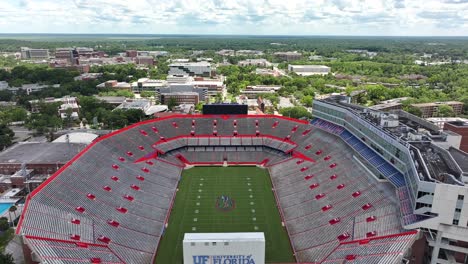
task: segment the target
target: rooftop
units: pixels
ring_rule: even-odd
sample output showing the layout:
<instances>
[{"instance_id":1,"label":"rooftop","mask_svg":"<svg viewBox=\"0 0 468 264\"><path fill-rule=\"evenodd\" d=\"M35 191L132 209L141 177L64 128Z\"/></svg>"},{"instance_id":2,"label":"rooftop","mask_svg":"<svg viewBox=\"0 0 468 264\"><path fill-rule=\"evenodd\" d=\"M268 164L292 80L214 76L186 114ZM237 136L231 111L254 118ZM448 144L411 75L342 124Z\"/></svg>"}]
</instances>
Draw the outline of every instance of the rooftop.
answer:
<instances>
[{"instance_id":1,"label":"rooftop","mask_svg":"<svg viewBox=\"0 0 468 264\"><path fill-rule=\"evenodd\" d=\"M172 63L168 66L170 67L187 66L210 66L212 65L208 62L202 61L200 62L188 62Z\"/></svg>"},{"instance_id":2,"label":"rooftop","mask_svg":"<svg viewBox=\"0 0 468 264\"><path fill-rule=\"evenodd\" d=\"M468 173L468 153L462 151L458 149L451 147L448 150L451 155L457 163L464 173Z\"/></svg>"},{"instance_id":3,"label":"rooftop","mask_svg":"<svg viewBox=\"0 0 468 264\"><path fill-rule=\"evenodd\" d=\"M35 164L42 163L65 163L71 159L83 149L85 148L86 144L74 143L59 143L23 142L14 145L11 147L0 153L0 163L31 163Z\"/></svg>"},{"instance_id":4,"label":"rooftop","mask_svg":"<svg viewBox=\"0 0 468 264\"><path fill-rule=\"evenodd\" d=\"M91 133L76 132L74 133L69 133L61 136L53 141L55 143L68 143L66 142L74 143L89 144L95 139L99 136L98 135Z\"/></svg>"},{"instance_id":5,"label":"rooftop","mask_svg":"<svg viewBox=\"0 0 468 264\"><path fill-rule=\"evenodd\" d=\"M433 106L444 105L459 104L463 104L462 102L454 101L448 101L444 102L436 102L426 103L412 104L412 106L424 107Z\"/></svg>"}]
</instances>

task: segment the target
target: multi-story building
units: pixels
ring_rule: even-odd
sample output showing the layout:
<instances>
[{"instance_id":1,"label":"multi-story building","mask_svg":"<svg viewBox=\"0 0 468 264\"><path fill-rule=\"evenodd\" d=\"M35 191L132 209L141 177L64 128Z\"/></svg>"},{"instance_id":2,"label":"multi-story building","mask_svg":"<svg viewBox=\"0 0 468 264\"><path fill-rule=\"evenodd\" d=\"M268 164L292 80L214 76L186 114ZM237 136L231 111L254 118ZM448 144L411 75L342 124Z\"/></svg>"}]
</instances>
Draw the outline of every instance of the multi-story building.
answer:
<instances>
[{"instance_id":1,"label":"multi-story building","mask_svg":"<svg viewBox=\"0 0 468 264\"><path fill-rule=\"evenodd\" d=\"M374 105L369 107L369 109L387 112L387 111L396 110L401 110L403 105L401 102L408 99L408 97L403 97L399 98L396 98L384 101L381 101L380 104Z\"/></svg>"},{"instance_id":2,"label":"multi-story building","mask_svg":"<svg viewBox=\"0 0 468 264\"><path fill-rule=\"evenodd\" d=\"M249 59L241 61L238 62L238 66L248 66L265 67L269 67L272 65L268 60L264 59Z\"/></svg>"},{"instance_id":3,"label":"multi-story building","mask_svg":"<svg viewBox=\"0 0 468 264\"><path fill-rule=\"evenodd\" d=\"M55 59L57 60L61 60L65 61L69 64L71 64L74 62L74 58L77 56L74 56L74 49L72 48L57 48L55 52Z\"/></svg>"},{"instance_id":4,"label":"multi-story building","mask_svg":"<svg viewBox=\"0 0 468 264\"><path fill-rule=\"evenodd\" d=\"M284 61L291 61L298 60L302 58L302 54L296 51L292 52L288 51L289 52L278 52L274 53L275 56L280 59Z\"/></svg>"},{"instance_id":5,"label":"multi-story building","mask_svg":"<svg viewBox=\"0 0 468 264\"><path fill-rule=\"evenodd\" d=\"M199 100L199 94L196 92L175 92L171 93L161 93L161 103L164 104L168 105L173 100L177 105L184 104L191 104L195 105L198 104Z\"/></svg>"},{"instance_id":6,"label":"multi-story building","mask_svg":"<svg viewBox=\"0 0 468 264\"><path fill-rule=\"evenodd\" d=\"M438 146L426 132L421 133L420 125L414 123L417 117L408 114L401 116L371 110L367 108L337 101L331 101L315 100L312 114L317 118L310 123L318 128L328 131L337 135L338 140L344 140L355 153L354 161L363 166L377 178L388 182L392 187L386 190L394 192L400 206L400 216L403 227L408 230L417 229L422 231L423 237L420 243L416 243L412 250L419 250L420 254L413 254L413 258L408 261L415 264L429 263L433 264L452 263L468 263L468 173L466 163L468 157L466 153L459 152L457 157L452 156L450 152ZM421 119L421 124L430 126L437 127ZM439 133L434 140L443 140L443 136Z\"/></svg>"},{"instance_id":7,"label":"multi-story building","mask_svg":"<svg viewBox=\"0 0 468 264\"><path fill-rule=\"evenodd\" d=\"M258 56L263 55L263 52L259 50L239 50L234 53L238 56Z\"/></svg>"},{"instance_id":8,"label":"multi-story building","mask_svg":"<svg viewBox=\"0 0 468 264\"><path fill-rule=\"evenodd\" d=\"M107 88L118 90L126 90L131 91L132 89L132 84L125 82L119 82L116 80L109 80L105 82L97 85L96 88L100 89Z\"/></svg>"},{"instance_id":9,"label":"multi-story building","mask_svg":"<svg viewBox=\"0 0 468 264\"><path fill-rule=\"evenodd\" d=\"M169 83L165 80L157 80L146 78L141 78L137 81L132 83L131 86L131 90L135 93L140 93L143 91L150 91L154 92L159 88L163 88L168 87Z\"/></svg>"},{"instance_id":10,"label":"multi-story building","mask_svg":"<svg viewBox=\"0 0 468 264\"><path fill-rule=\"evenodd\" d=\"M154 66L155 62L154 63L154 58L151 56L137 56L135 60L136 64L141 65Z\"/></svg>"},{"instance_id":11,"label":"multi-story building","mask_svg":"<svg viewBox=\"0 0 468 264\"><path fill-rule=\"evenodd\" d=\"M186 75L169 75L166 77L166 81L169 83L188 83L192 81L193 81L193 77Z\"/></svg>"},{"instance_id":12,"label":"multi-story building","mask_svg":"<svg viewBox=\"0 0 468 264\"><path fill-rule=\"evenodd\" d=\"M199 87L199 88L194 87L194 85L190 83L170 83L168 87L164 87L158 88L156 90L156 98L159 102L163 102L162 94L183 93L197 93L198 95L198 101L201 101L208 102L209 98L208 89Z\"/></svg>"},{"instance_id":13,"label":"multi-story building","mask_svg":"<svg viewBox=\"0 0 468 264\"><path fill-rule=\"evenodd\" d=\"M283 86L273 85L254 85L256 86L248 85L244 90L240 91L240 93L250 99L252 99L256 98L261 95L268 94L276 93Z\"/></svg>"},{"instance_id":14,"label":"multi-story building","mask_svg":"<svg viewBox=\"0 0 468 264\"><path fill-rule=\"evenodd\" d=\"M29 102L31 106L31 112L34 113L40 112L41 108L41 104L61 103L61 104L58 109L58 115L63 119L68 117L68 109L71 109L70 117L73 119L77 119L79 116L79 110L80 106L79 105L76 97L64 96L66 97L60 98L46 98L43 100L33 100L29 101Z\"/></svg>"},{"instance_id":15,"label":"multi-story building","mask_svg":"<svg viewBox=\"0 0 468 264\"><path fill-rule=\"evenodd\" d=\"M326 75L330 72L331 68L327 66L321 65L288 65L288 70L289 72L293 72L297 74L302 76L319 75Z\"/></svg>"},{"instance_id":16,"label":"multi-story building","mask_svg":"<svg viewBox=\"0 0 468 264\"><path fill-rule=\"evenodd\" d=\"M28 60L45 60L49 59L49 50L47 49L36 49L25 47L21 47L20 54L21 52L21 59Z\"/></svg>"},{"instance_id":17,"label":"multi-story building","mask_svg":"<svg viewBox=\"0 0 468 264\"><path fill-rule=\"evenodd\" d=\"M410 106L420 109L422 113L421 117L424 118L434 117L438 116L439 112L439 106L443 105L447 105L452 107L455 115L458 115L462 113L463 109L463 104L462 102L454 101L448 101L446 102L439 102L427 103L413 104Z\"/></svg>"},{"instance_id":18,"label":"multi-story building","mask_svg":"<svg viewBox=\"0 0 468 264\"><path fill-rule=\"evenodd\" d=\"M127 50L125 53L126 57L134 58L138 56L138 51L136 50Z\"/></svg>"},{"instance_id":19,"label":"multi-story building","mask_svg":"<svg viewBox=\"0 0 468 264\"><path fill-rule=\"evenodd\" d=\"M168 75L183 75L194 76L211 77L213 74L214 69L213 68L210 63L206 62L190 62L188 63L173 63L169 65L169 71Z\"/></svg>"},{"instance_id":20,"label":"multi-story building","mask_svg":"<svg viewBox=\"0 0 468 264\"><path fill-rule=\"evenodd\" d=\"M196 89L206 89L207 91L206 95L210 96L214 96L219 93L223 94L225 91L226 87L224 84L222 79L208 79L200 77L197 77L192 81L187 84L191 84Z\"/></svg>"},{"instance_id":21,"label":"multi-story building","mask_svg":"<svg viewBox=\"0 0 468 264\"><path fill-rule=\"evenodd\" d=\"M451 121L449 122L445 122L444 125L444 130L446 130L454 132L460 135L461 137L460 147L459 149L467 153L468 153L468 121ZM468 162L468 158L466 161Z\"/></svg>"}]
</instances>

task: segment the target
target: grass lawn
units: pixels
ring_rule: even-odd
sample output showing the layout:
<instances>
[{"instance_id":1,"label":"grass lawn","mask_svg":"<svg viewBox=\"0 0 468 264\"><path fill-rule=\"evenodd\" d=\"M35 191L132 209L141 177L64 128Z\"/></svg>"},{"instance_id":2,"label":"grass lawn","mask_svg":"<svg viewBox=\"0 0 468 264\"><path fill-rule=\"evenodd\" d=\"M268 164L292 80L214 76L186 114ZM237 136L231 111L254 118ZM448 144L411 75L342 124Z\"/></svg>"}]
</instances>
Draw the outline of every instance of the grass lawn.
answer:
<instances>
[{"instance_id":1,"label":"grass lawn","mask_svg":"<svg viewBox=\"0 0 468 264\"><path fill-rule=\"evenodd\" d=\"M157 264L171 263L176 264L183 263L182 241L185 233L212 232L264 232L266 243L266 262L270 263L281 262L295 262L286 231L282 226L279 214L271 188L271 184L267 170L254 167L245 167L195 167L183 172L182 177L169 221L169 225L160 243L156 259ZM217 197L227 196L234 201L235 207L228 211L223 211L216 207Z\"/></svg>"}]
</instances>

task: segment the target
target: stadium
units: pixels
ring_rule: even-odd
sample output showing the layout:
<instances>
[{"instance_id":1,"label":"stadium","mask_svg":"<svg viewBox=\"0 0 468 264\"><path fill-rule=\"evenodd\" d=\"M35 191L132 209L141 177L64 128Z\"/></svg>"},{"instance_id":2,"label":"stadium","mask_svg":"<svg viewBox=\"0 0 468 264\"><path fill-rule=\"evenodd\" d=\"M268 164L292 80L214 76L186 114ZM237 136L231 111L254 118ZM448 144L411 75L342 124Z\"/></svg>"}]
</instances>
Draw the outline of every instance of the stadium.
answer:
<instances>
[{"instance_id":1,"label":"stadium","mask_svg":"<svg viewBox=\"0 0 468 264\"><path fill-rule=\"evenodd\" d=\"M401 263L411 246L421 235L417 223L432 218L414 212L414 196L408 180L408 170L402 169L374 149L367 146L349 126L350 120L339 122L319 107L330 107L325 103L317 102L317 118L308 121L269 115L176 115L138 123L99 138L86 148L28 196L16 234L21 235L27 263L182 263L182 238L184 233L211 232L265 232L267 263Z\"/></svg>"}]
</instances>

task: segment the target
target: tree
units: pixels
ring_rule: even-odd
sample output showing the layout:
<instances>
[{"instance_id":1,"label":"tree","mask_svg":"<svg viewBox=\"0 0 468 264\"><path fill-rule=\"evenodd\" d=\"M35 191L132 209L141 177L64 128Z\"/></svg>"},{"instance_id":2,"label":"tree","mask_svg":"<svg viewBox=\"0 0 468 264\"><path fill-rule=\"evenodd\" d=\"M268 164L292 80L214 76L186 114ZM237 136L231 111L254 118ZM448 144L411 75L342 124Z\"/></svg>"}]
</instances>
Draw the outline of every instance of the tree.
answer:
<instances>
[{"instance_id":1,"label":"tree","mask_svg":"<svg viewBox=\"0 0 468 264\"><path fill-rule=\"evenodd\" d=\"M169 100L168 105L169 110L172 110L174 106L175 107L177 104L177 102L175 98L171 97Z\"/></svg>"},{"instance_id":2,"label":"tree","mask_svg":"<svg viewBox=\"0 0 468 264\"><path fill-rule=\"evenodd\" d=\"M8 127L4 124L0 124L0 150L2 150L6 147L10 146L12 143L13 138L14 136L14 132Z\"/></svg>"},{"instance_id":3,"label":"tree","mask_svg":"<svg viewBox=\"0 0 468 264\"><path fill-rule=\"evenodd\" d=\"M5 217L1 217L0 220L0 231L3 231L1 232L8 230L10 227L8 219Z\"/></svg>"},{"instance_id":4,"label":"tree","mask_svg":"<svg viewBox=\"0 0 468 264\"><path fill-rule=\"evenodd\" d=\"M411 106L409 106L406 111L409 113L419 117L423 116L422 115L422 110L419 108Z\"/></svg>"},{"instance_id":5,"label":"tree","mask_svg":"<svg viewBox=\"0 0 468 264\"><path fill-rule=\"evenodd\" d=\"M298 118L312 118L312 116L310 112L305 108L300 106L296 106L294 107L289 107L280 109L280 113L284 116L300 119Z\"/></svg>"},{"instance_id":6,"label":"tree","mask_svg":"<svg viewBox=\"0 0 468 264\"><path fill-rule=\"evenodd\" d=\"M438 110L438 116L441 117L451 117L455 116L454 110L453 107L452 107L448 105L439 105Z\"/></svg>"},{"instance_id":7,"label":"tree","mask_svg":"<svg viewBox=\"0 0 468 264\"><path fill-rule=\"evenodd\" d=\"M15 264L14 259L12 255L8 253L4 253L0 252L0 263L5 264Z\"/></svg>"},{"instance_id":8,"label":"tree","mask_svg":"<svg viewBox=\"0 0 468 264\"><path fill-rule=\"evenodd\" d=\"M309 95L305 96L303 96L300 101L301 101L302 104L307 107L312 107L313 99L313 97Z\"/></svg>"},{"instance_id":9,"label":"tree","mask_svg":"<svg viewBox=\"0 0 468 264\"><path fill-rule=\"evenodd\" d=\"M141 97L147 98L151 97L155 95L155 92L153 91L142 91L140 95L141 95Z\"/></svg>"},{"instance_id":10,"label":"tree","mask_svg":"<svg viewBox=\"0 0 468 264\"><path fill-rule=\"evenodd\" d=\"M13 93L11 91L7 90L1 90L0 93L0 101L11 101L11 100L13 97Z\"/></svg>"}]
</instances>

